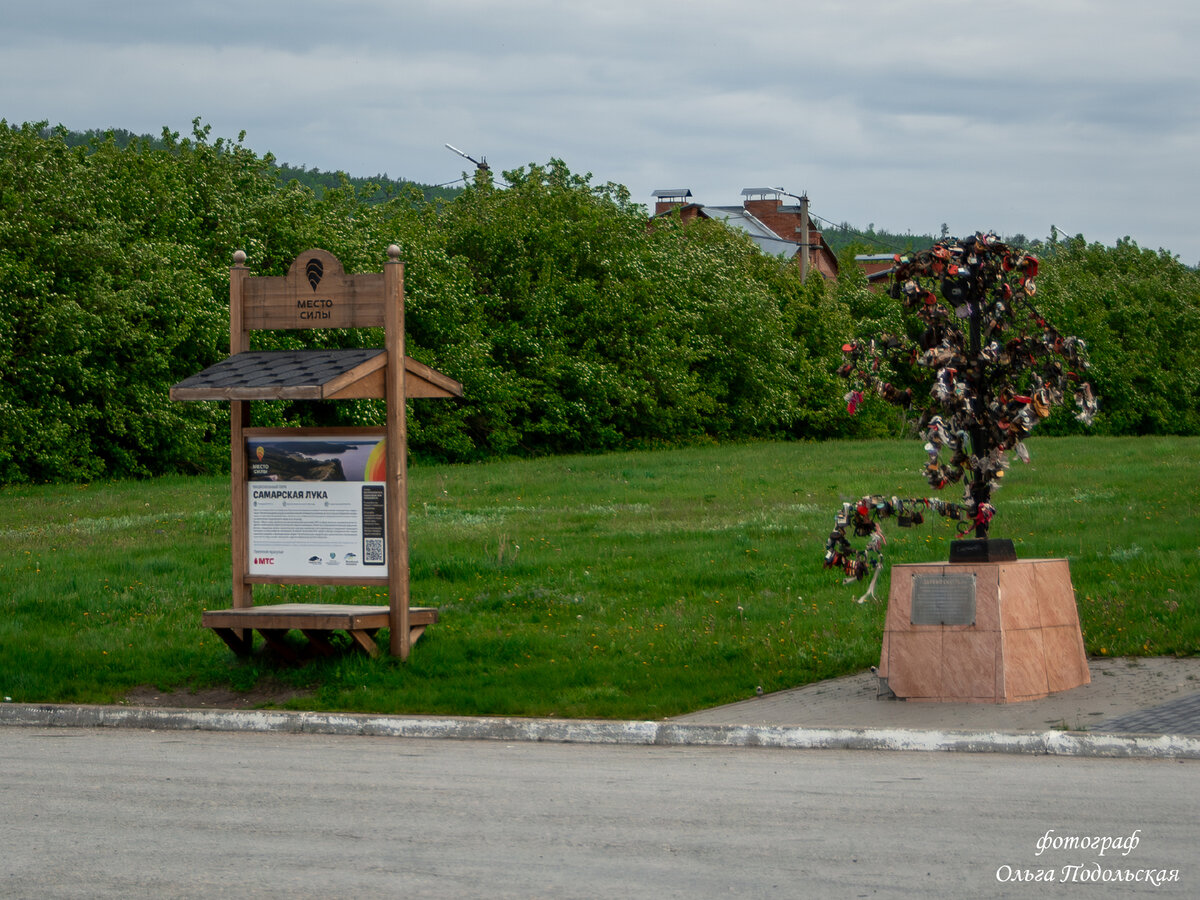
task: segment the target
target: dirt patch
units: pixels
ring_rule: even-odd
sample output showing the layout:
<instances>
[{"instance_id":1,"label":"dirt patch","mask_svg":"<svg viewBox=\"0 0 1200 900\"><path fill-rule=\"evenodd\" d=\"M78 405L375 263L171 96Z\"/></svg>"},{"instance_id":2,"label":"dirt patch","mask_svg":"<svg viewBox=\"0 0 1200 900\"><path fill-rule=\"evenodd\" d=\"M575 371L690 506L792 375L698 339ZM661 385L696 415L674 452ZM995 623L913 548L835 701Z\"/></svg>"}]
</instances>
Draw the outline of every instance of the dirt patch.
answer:
<instances>
[{"instance_id":1,"label":"dirt patch","mask_svg":"<svg viewBox=\"0 0 1200 900\"><path fill-rule=\"evenodd\" d=\"M235 709L249 709L265 707L281 707L291 700L310 696L311 692L283 684L267 682L259 684L246 692L220 688L199 689L195 690L184 688L171 691L162 691L150 685L139 686L130 691L123 700L125 705L140 707L149 707Z\"/></svg>"}]
</instances>

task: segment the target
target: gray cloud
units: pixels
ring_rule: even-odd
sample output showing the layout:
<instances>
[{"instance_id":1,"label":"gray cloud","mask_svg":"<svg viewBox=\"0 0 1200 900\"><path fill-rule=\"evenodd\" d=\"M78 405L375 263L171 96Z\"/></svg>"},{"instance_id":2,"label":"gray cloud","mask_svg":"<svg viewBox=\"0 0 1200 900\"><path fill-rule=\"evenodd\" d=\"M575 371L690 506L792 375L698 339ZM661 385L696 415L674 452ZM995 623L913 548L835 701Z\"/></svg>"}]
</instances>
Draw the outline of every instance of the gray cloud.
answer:
<instances>
[{"instance_id":1,"label":"gray cloud","mask_svg":"<svg viewBox=\"0 0 1200 900\"><path fill-rule=\"evenodd\" d=\"M736 203L742 187L776 185L809 192L815 213L828 219L917 231L994 229L1043 237L1053 225L1108 243L1128 233L1146 248L1165 247L1192 264L1200 260L1200 228L1189 214L1197 199L1200 69L1191 59L1200 34L1200 7L1178 0L1132 6L1110 0L965 4L948 0L778 3L767 0L628 0L582 5L547 0L407 2L369 0L233 3L224 0L181 6L157 2L48 0L8 11L0 39L0 115L12 122L48 120L78 129L113 126L157 134L163 126L186 132L197 115L227 138L245 129L247 145L292 163L439 183L455 179L467 164L442 148L447 140L503 169L560 157L574 170L625 184L640 203L657 187L689 187L702 202Z\"/></svg>"}]
</instances>

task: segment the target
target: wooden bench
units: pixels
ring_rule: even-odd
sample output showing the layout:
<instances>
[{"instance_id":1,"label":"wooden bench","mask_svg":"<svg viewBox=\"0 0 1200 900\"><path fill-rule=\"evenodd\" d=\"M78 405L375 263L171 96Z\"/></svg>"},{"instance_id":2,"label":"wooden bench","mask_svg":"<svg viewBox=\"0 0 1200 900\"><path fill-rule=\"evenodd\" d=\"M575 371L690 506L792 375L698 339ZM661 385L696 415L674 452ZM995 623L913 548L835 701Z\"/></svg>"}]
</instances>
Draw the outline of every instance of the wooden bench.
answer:
<instances>
[{"instance_id":1,"label":"wooden bench","mask_svg":"<svg viewBox=\"0 0 1200 900\"><path fill-rule=\"evenodd\" d=\"M331 632L346 631L356 645L374 658L381 653L373 638L378 630L389 626L390 607L386 606L368 606L292 603L288 604L270 604L244 608L202 612L202 625L213 630L238 656L249 656L252 648L253 631L257 630L271 649L282 658L294 661L300 658L295 648L284 640L284 635L290 630L299 630L307 637L309 647L315 655L330 656L337 652L328 639ZM427 626L438 621L438 611L434 607L409 608L410 646L421 636Z\"/></svg>"}]
</instances>

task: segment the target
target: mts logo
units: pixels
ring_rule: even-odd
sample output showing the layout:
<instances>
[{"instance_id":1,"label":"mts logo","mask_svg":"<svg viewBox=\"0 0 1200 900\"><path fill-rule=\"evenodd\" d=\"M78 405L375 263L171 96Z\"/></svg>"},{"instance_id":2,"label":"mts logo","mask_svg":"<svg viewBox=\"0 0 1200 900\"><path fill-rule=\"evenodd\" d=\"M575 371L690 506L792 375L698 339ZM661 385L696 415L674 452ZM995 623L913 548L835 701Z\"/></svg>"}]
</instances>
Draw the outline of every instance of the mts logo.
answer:
<instances>
[{"instance_id":1,"label":"mts logo","mask_svg":"<svg viewBox=\"0 0 1200 900\"><path fill-rule=\"evenodd\" d=\"M254 557L254 565L266 565L270 566L275 564L275 557Z\"/></svg>"}]
</instances>

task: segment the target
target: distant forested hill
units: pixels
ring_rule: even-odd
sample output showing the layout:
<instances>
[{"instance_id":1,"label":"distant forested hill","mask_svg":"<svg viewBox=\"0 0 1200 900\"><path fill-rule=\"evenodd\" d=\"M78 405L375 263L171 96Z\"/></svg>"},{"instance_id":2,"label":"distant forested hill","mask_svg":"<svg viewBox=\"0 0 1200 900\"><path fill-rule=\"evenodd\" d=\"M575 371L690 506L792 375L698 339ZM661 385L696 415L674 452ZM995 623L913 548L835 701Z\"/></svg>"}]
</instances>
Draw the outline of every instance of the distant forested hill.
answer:
<instances>
[{"instance_id":1,"label":"distant forested hill","mask_svg":"<svg viewBox=\"0 0 1200 900\"><path fill-rule=\"evenodd\" d=\"M843 222L837 225L827 222L818 221L816 226L820 228L822 235L833 251L838 254L850 247L861 253L900 253L929 246L938 239L929 234L895 233L882 229L876 229L873 223L865 228L856 227L847 222Z\"/></svg>"},{"instance_id":2,"label":"distant forested hill","mask_svg":"<svg viewBox=\"0 0 1200 900\"><path fill-rule=\"evenodd\" d=\"M417 187L426 201L450 201L460 192L461 188L427 185L403 179L394 179L383 173L368 177L349 175L343 172L322 170L301 165L274 162L281 186L293 181L310 188L318 198L327 190L339 187L344 179L355 187L357 197L366 202L380 202L398 194L408 188ZM103 142L111 136L116 145L123 149L135 140L144 142L154 149L164 149L163 138L149 135L137 135L125 129L91 129L83 132L67 131L63 133L66 144L72 147ZM374 193L366 189L375 185Z\"/></svg>"},{"instance_id":3,"label":"distant forested hill","mask_svg":"<svg viewBox=\"0 0 1200 900\"><path fill-rule=\"evenodd\" d=\"M836 225L830 222L817 221L822 235L833 251L838 254L850 247L861 253L902 253L926 248L946 236L961 237L965 235L949 235L947 226L943 225L941 235L914 232L897 233L878 228L872 222L864 229L853 226L846 221ZM1017 247L1030 248L1041 241L1031 241L1023 234L1001 235L1006 243Z\"/></svg>"},{"instance_id":4,"label":"distant forested hill","mask_svg":"<svg viewBox=\"0 0 1200 900\"><path fill-rule=\"evenodd\" d=\"M412 187L419 189L426 201L451 201L460 193L462 188L429 185L391 177L385 173L366 177L273 161L281 186L293 181L310 188L318 198L327 190L339 187L344 179L354 186L358 199L368 203L381 202ZM817 219L816 225L835 254L852 247L858 253L884 253L905 252L930 246L939 239L937 235L907 231L903 233L892 232L871 223L864 228L845 222L835 224ZM118 147L125 148L135 139L147 142L153 149L163 149L163 140L149 135L137 135L124 128L64 132L67 146L79 146L94 142L103 142L111 135ZM1031 242L1022 234L1002 236L1006 242L1016 246L1029 247ZM373 184L375 191L366 190Z\"/></svg>"},{"instance_id":5,"label":"distant forested hill","mask_svg":"<svg viewBox=\"0 0 1200 900\"><path fill-rule=\"evenodd\" d=\"M368 177L350 176L342 172L323 171L315 168L309 169L302 165L276 164L280 184L286 184L294 180L311 189L319 197L326 190L339 187L344 179L355 187L357 197L366 202L380 202L398 194L405 189L414 187L420 190L426 201L450 201L461 192L461 188L427 185L409 181L392 179L385 173ZM366 188L373 185L378 189L373 193Z\"/></svg>"}]
</instances>

